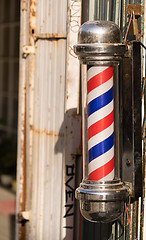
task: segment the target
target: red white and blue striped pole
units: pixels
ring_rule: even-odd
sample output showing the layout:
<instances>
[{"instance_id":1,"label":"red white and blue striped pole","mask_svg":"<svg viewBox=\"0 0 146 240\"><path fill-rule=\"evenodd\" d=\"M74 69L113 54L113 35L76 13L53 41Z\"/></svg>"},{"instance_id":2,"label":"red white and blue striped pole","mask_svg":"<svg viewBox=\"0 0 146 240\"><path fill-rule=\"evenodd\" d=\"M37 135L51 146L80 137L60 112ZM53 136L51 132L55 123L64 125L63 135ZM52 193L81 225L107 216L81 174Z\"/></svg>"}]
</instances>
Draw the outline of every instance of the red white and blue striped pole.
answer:
<instances>
[{"instance_id":1,"label":"red white and blue striped pole","mask_svg":"<svg viewBox=\"0 0 146 240\"><path fill-rule=\"evenodd\" d=\"M119 122L121 109L119 109L119 91L118 66L128 48L122 43L121 32L118 26L112 22L102 21L88 21L81 26L78 33L78 44L74 46L74 51L79 58L82 64L82 99L83 133L83 171L84 177L80 185L76 190L76 197L80 202L80 209L82 214L87 220L95 222L109 222L114 221L122 214L124 207L124 203L127 199L129 195L129 189L121 180L119 176L120 155L120 127ZM115 71L113 80L113 65ZM114 116L116 120L116 124L114 124ZM114 158L116 163L114 168ZM114 152L116 153L114 157Z\"/></svg>"},{"instance_id":2,"label":"red white and blue striped pole","mask_svg":"<svg viewBox=\"0 0 146 240\"><path fill-rule=\"evenodd\" d=\"M87 87L87 101L88 123L88 151L89 159L88 170L89 180L98 181L106 181L114 179L114 113L113 90L113 66L88 66L87 77L88 78Z\"/></svg>"}]
</instances>

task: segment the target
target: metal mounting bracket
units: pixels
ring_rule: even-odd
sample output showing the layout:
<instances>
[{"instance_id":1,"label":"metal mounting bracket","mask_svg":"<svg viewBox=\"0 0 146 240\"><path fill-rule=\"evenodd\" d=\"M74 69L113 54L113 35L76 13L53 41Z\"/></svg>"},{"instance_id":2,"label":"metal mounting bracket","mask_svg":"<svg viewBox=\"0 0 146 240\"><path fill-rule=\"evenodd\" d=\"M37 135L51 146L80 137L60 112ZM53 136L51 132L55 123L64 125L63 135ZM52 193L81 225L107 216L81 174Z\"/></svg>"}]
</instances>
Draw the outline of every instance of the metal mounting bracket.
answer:
<instances>
[{"instance_id":1,"label":"metal mounting bracket","mask_svg":"<svg viewBox=\"0 0 146 240\"><path fill-rule=\"evenodd\" d=\"M123 111L122 124L123 132L122 163L122 181L132 183L132 197L137 199L138 197L142 196L142 140L141 117L141 76L141 49L140 42L136 41L130 42L130 47L129 51L131 54L123 59L123 63L122 80L121 84L122 92L122 101Z\"/></svg>"},{"instance_id":2,"label":"metal mounting bracket","mask_svg":"<svg viewBox=\"0 0 146 240\"><path fill-rule=\"evenodd\" d=\"M135 4L129 4L127 7L127 11L128 15L131 15L131 10L134 14L134 15L139 17L144 14L143 7L141 5Z\"/></svg>"},{"instance_id":3,"label":"metal mounting bracket","mask_svg":"<svg viewBox=\"0 0 146 240\"><path fill-rule=\"evenodd\" d=\"M26 54L35 54L35 49L36 51L35 46L28 45L24 45L23 48L23 53Z\"/></svg>"},{"instance_id":4,"label":"metal mounting bracket","mask_svg":"<svg viewBox=\"0 0 146 240\"><path fill-rule=\"evenodd\" d=\"M30 212L28 211L21 211L23 212L19 212L18 217L18 222L22 224L24 227L24 224L30 220Z\"/></svg>"}]
</instances>

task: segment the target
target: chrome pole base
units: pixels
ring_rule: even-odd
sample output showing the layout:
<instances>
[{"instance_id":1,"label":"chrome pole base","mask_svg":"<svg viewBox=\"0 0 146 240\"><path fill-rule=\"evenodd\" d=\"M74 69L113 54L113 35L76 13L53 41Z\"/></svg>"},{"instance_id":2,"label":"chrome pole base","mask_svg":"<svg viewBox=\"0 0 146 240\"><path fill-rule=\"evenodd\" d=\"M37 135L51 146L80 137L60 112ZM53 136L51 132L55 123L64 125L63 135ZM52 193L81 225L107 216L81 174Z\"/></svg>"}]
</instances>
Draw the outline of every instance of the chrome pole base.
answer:
<instances>
[{"instance_id":1,"label":"chrome pole base","mask_svg":"<svg viewBox=\"0 0 146 240\"><path fill-rule=\"evenodd\" d=\"M80 210L83 217L89 221L94 222L111 222L119 218L122 213L124 210L124 203L128 197L129 196L128 187L123 184L120 180L116 180L103 182L99 182L87 180L86 180L81 183L79 188L77 188L75 194L76 194L76 198L80 201Z\"/></svg>"}]
</instances>

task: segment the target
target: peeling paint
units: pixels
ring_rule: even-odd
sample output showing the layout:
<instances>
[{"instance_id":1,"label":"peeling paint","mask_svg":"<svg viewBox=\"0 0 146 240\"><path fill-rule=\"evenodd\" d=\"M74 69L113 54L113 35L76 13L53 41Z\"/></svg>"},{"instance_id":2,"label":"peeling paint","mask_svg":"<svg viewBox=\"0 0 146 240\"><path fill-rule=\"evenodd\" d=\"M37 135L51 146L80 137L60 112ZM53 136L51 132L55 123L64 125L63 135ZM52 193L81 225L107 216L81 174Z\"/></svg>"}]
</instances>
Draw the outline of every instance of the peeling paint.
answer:
<instances>
[{"instance_id":1,"label":"peeling paint","mask_svg":"<svg viewBox=\"0 0 146 240\"><path fill-rule=\"evenodd\" d=\"M37 134L44 134L48 136L58 136L63 137L64 135L65 134L61 134L60 132L51 131L47 131L45 128L41 130L42 129L36 129L34 126L30 125L30 129Z\"/></svg>"},{"instance_id":2,"label":"peeling paint","mask_svg":"<svg viewBox=\"0 0 146 240\"><path fill-rule=\"evenodd\" d=\"M34 35L36 27L36 0L30 0L30 13L29 17L30 27L30 44L33 45L34 45Z\"/></svg>"},{"instance_id":3,"label":"peeling paint","mask_svg":"<svg viewBox=\"0 0 146 240\"><path fill-rule=\"evenodd\" d=\"M50 33L42 34L36 33L34 37L35 39L35 41L42 40L40 39L44 40L42 39L47 40L54 40L52 39L56 40L63 39L67 39L67 35L62 33Z\"/></svg>"},{"instance_id":4,"label":"peeling paint","mask_svg":"<svg viewBox=\"0 0 146 240\"><path fill-rule=\"evenodd\" d=\"M21 3L21 10L23 11L27 11L28 9L28 0L22 0Z\"/></svg>"}]
</instances>

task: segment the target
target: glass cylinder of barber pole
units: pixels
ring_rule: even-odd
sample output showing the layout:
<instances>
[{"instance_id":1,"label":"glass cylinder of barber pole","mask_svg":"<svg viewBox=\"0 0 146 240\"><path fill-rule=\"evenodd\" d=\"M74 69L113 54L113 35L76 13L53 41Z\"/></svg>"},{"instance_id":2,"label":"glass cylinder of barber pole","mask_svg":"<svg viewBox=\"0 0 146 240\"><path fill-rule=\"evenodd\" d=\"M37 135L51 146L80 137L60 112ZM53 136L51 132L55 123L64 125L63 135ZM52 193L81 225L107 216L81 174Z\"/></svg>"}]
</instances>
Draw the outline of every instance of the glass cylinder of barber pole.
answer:
<instances>
[{"instance_id":1,"label":"glass cylinder of barber pole","mask_svg":"<svg viewBox=\"0 0 146 240\"><path fill-rule=\"evenodd\" d=\"M96 21L94 22L85 22L80 28L78 35L78 44L73 47L81 62L82 89L82 122L83 156L83 180L76 192L76 197L80 202L80 209L82 214L87 220L95 222L109 222L113 221L119 217L123 211L125 202L128 196L128 190L124 183L120 180L120 151L121 147L120 142L120 111L119 64L126 50L126 46L121 43L121 33L119 27L112 22L102 21Z\"/></svg>"},{"instance_id":2,"label":"glass cylinder of barber pole","mask_svg":"<svg viewBox=\"0 0 146 240\"><path fill-rule=\"evenodd\" d=\"M120 178L120 111L120 106L119 81L119 67L117 63L109 65L87 65L83 64L81 68L82 70L82 107L83 137L83 179L88 179L94 181L107 181Z\"/></svg>"}]
</instances>

